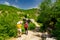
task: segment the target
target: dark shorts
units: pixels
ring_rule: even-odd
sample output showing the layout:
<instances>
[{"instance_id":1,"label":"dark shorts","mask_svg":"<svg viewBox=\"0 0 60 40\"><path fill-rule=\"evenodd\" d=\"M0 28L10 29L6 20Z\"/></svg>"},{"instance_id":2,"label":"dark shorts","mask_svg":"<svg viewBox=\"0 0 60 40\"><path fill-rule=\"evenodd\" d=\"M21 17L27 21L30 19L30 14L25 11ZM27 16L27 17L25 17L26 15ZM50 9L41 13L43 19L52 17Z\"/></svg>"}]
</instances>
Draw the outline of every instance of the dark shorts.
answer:
<instances>
[{"instance_id":1,"label":"dark shorts","mask_svg":"<svg viewBox=\"0 0 60 40\"><path fill-rule=\"evenodd\" d=\"M28 30L28 28L25 28L25 30Z\"/></svg>"}]
</instances>

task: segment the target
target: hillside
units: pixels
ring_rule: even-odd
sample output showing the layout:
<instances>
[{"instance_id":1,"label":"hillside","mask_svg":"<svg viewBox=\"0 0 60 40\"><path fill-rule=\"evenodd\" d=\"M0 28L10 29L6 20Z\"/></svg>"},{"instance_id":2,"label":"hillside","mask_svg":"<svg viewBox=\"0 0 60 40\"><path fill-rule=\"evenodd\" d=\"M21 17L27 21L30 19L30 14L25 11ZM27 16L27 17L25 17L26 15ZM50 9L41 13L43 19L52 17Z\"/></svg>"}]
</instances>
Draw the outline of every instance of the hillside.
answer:
<instances>
[{"instance_id":1,"label":"hillside","mask_svg":"<svg viewBox=\"0 0 60 40\"><path fill-rule=\"evenodd\" d=\"M20 9L16 8L15 7L2 4L0 4L0 10L11 10L12 11L14 10L17 11L15 10L20 11Z\"/></svg>"},{"instance_id":2,"label":"hillside","mask_svg":"<svg viewBox=\"0 0 60 40\"><path fill-rule=\"evenodd\" d=\"M38 10L36 8L32 8L32 9L25 10L23 11L26 15L27 13L28 18L30 18L37 19L38 14L37 16Z\"/></svg>"},{"instance_id":3,"label":"hillside","mask_svg":"<svg viewBox=\"0 0 60 40\"><path fill-rule=\"evenodd\" d=\"M0 40L3 40L8 37L16 36L17 34L16 24L22 17L22 20L24 16L27 16L29 18L34 18L35 19L33 16L37 17L35 16L36 10L36 9L25 10L13 7L14 6L9 6L0 4ZM26 15L29 14L29 16Z\"/></svg>"},{"instance_id":4,"label":"hillside","mask_svg":"<svg viewBox=\"0 0 60 40\"><path fill-rule=\"evenodd\" d=\"M0 12L5 13L16 13L21 16L28 16L26 17L36 19L37 15L36 16L37 12L37 9L36 8L25 10L17 8L12 6L4 5L0 4ZM34 16L36 17L33 17Z\"/></svg>"}]
</instances>

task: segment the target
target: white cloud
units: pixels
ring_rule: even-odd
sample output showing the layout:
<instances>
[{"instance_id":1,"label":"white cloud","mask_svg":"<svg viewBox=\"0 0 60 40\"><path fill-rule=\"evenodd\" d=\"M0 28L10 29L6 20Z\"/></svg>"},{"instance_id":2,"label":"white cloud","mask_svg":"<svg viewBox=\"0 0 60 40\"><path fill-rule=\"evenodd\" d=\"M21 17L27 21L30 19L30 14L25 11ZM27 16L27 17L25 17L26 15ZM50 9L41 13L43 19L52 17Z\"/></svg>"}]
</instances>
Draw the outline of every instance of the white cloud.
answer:
<instances>
[{"instance_id":1,"label":"white cloud","mask_svg":"<svg viewBox=\"0 0 60 40\"><path fill-rule=\"evenodd\" d=\"M10 5L10 3L6 1L2 4Z\"/></svg>"},{"instance_id":2,"label":"white cloud","mask_svg":"<svg viewBox=\"0 0 60 40\"><path fill-rule=\"evenodd\" d=\"M27 9L38 8L39 10L39 6L37 4L36 6L32 6Z\"/></svg>"},{"instance_id":3,"label":"white cloud","mask_svg":"<svg viewBox=\"0 0 60 40\"><path fill-rule=\"evenodd\" d=\"M8 6L13 6L18 8L18 6L14 4L10 4L10 3L6 1L2 4L10 5Z\"/></svg>"},{"instance_id":4,"label":"white cloud","mask_svg":"<svg viewBox=\"0 0 60 40\"><path fill-rule=\"evenodd\" d=\"M33 7L34 8L38 8L38 4L37 6Z\"/></svg>"},{"instance_id":5,"label":"white cloud","mask_svg":"<svg viewBox=\"0 0 60 40\"><path fill-rule=\"evenodd\" d=\"M19 8L18 6L13 4L12 6Z\"/></svg>"}]
</instances>

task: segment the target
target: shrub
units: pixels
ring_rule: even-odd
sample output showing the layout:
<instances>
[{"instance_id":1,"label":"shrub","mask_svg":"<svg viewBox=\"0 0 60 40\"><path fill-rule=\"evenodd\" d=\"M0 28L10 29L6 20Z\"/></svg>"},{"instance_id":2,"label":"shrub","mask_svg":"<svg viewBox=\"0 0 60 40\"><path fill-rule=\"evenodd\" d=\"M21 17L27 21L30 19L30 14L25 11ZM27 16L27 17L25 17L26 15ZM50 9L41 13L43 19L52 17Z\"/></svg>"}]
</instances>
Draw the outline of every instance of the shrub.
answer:
<instances>
[{"instance_id":1,"label":"shrub","mask_svg":"<svg viewBox=\"0 0 60 40\"><path fill-rule=\"evenodd\" d=\"M4 40L4 39L1 35L0 40Z\"/></svg>"},{"instance_id":2,"label":"shrub","mask_svg":"<svg viewBox=\"0 0 60 40\"><path fill-rule=\"evenodd\" d=\"M24 33L25 32L24 25L22 27L22 32Z\"/></svg>"},{"instance_id":3,"label":"shrub","mask_svg":"<svg viewBox=\"0 0 60 40\"><path fill-rule=\"evenodd\" d=\"M21 20L18 18L18 14L15 13L8 13L7 15L5 15L6 13L3 13L0 15L0 35L1 35L0 38L2 36L4 38L4 35L7 38L8 35L9 37L15 37L17 35L17 28L16 28L16 24L18 20ZM6 34L7 34L7 35ZM3 36L2 35L3 35Z\"/></svg>"},{"instance_id":4,"label":"shrub","mask_svg":"<svg viewBox=\"0 0 60 40\"><path fill-rule=\"evenodd\" d=\"M29 25L28 29L31 30L35 29L35 24L31 23L29 23Z\"/></svg>"},{"instance_id":5,"label":"shrub","mask_svg":"<svg viewBox=\"0 0 60 40\"><path fill-rule=\"evenodd\" d=\"M56 40L60 40L60 22L57 22L56 27L56 29L52 31L52 35L56 37L58 39Z\"/></svg>"}]
</instances>

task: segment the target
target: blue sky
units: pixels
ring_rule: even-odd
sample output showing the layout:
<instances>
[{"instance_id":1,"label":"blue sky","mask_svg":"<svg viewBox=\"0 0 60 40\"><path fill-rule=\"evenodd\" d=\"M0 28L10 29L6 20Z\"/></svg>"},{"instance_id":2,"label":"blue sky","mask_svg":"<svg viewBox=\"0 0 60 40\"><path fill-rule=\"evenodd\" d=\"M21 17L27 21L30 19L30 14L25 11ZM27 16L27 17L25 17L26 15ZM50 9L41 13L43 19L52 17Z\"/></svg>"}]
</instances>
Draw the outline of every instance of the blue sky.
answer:
<instances>
[{"instance_id":1,"label":"blue sky","mask_svg":"<svg viewBox=\"0 0 60 40\"><path fill-rule=\"evenodd\" d=\"M23 9L28 9L33 8L37 8L39 4L40 4L42 0L0 0L0 4L4 4L13 6Z\"/></svg>"},{"instance_id":2,"label":"blue sky","mask_svg":"<svg viewBox=\"0 0 60 40\"><path fill-rule=\"evenodd\" d=\"M38 5L43 1L41 0L0 0L0 4L4 4L9 5L22 9L29 9L34 8L38 8ZM53 3L55 0L52 0Z\"/></svg>"}]
</instances>

